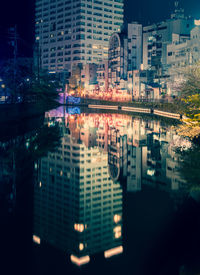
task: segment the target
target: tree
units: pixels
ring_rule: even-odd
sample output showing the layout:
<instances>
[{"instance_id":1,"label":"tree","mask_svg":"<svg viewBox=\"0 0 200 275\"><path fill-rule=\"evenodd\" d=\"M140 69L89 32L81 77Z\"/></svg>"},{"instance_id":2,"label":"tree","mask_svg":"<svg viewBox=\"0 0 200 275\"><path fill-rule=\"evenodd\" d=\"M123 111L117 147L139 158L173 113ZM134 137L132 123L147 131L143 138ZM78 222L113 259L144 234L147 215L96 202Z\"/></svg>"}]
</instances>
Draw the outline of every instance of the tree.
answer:
<instances>
[{"instance_id":1,"label":"tree","mask_svg":"<svg viewBox=\"0 0 200 275\"><path fill-rule=\"evenodd\" d=\"M4 82L12 103L16 103L20 97L20 102L36 102L44 104L48 104L55 103L58 98L58 89L61 85L56 75L52 75L47 72L41 69L39 73L34 69L32 59L18 58L16 64L14 65L13 61L9 60L5 62L0 65L0 75Z\"/></svg>"},{"instance_id":2,"label":"tree","mask_svg":"<svg viewBox=\"0 0 200 275\"><path fill-rule=\"evenodd\" d=\"M200 134L200 62L198 62L198 63L194 65L189 67L186 71L185 76L185 80L182 84L180 88L181 96L181 100L182 102L185 106L185 116L186 114L185 124L179 128L179 133L182 135L190 137L192 139L199 136Z\"/></svg>"}]
</instances>

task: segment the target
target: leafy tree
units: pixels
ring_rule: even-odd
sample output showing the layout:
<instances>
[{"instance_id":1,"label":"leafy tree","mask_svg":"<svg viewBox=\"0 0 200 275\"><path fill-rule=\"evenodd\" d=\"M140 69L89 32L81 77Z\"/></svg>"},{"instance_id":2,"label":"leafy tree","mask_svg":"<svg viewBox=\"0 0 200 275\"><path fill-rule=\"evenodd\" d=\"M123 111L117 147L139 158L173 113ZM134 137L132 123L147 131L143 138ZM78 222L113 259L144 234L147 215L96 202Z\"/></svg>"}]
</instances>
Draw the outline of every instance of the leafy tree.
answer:
<instances>
[{"instance_id":1,"label":"leafy tree","mask_svg":"<svg viewBox=\"0 0 200 275\"><path fill-rule=\"evenodd\" d=\"M182 84L180 88L182 104L183 103L185 107L185 116L186 114L185 124L178 130L181 135L187 136L191 138L192 139L199 136L200 134L200 62L195 65L188 68L185 74L185 80Z\"/></svg>"}]
</instances>

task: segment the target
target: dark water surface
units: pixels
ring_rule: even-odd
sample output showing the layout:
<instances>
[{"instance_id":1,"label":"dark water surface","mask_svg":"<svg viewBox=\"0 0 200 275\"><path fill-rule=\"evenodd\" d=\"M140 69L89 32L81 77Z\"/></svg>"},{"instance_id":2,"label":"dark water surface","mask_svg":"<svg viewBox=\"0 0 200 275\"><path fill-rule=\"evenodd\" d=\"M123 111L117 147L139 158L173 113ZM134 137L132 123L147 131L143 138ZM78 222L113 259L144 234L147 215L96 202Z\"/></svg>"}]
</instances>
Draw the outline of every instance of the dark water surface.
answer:
<instances>
[{"instance_id":1,"label":"dark water surface","mask_svg":"<svg viewBox=\"0 0 200 275\"><path fill-rule=\"evenodd\" d=\"M10 127L10 131L0 131L0 223L1 241L0 274L32 274L37 275L56 274L133 274L137 275L156 274L200 275L200 241L199 164L200 156L198 149L187 140L178 136L170 121L162 121L119 114L104 114L80 113L79 108L66 110L58 109L45 114L44 118L35 119L18 127L15 125Z\"/></svg>"}]
</instances>

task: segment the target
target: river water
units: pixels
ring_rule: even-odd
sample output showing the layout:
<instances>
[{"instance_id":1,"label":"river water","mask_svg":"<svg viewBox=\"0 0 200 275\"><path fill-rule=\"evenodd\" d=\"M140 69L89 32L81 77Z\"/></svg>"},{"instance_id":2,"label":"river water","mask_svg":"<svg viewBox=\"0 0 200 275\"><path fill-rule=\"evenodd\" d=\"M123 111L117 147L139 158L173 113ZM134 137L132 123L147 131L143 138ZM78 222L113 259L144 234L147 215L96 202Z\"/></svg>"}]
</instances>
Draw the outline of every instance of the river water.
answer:
<instances>
[{"instance_id":1,"label":"river water","mask_svg":"<svg viewBox=\"0 0 200 275\"><path fill-rule=\"evenodd\" d=\"M14 126L10 132L0 134L0 178L1 250L2 274L89 274L145 274L200 274L200 213L198 191L199 175L199 157L191 142L177 135L175 121L149 117L130 116L125 114L99 113L82 113L79 108L60 109L47 112L44 118L27 122L25 126ZM192 165L190 157L194 161Z\"/></svg>"}]
</instances>

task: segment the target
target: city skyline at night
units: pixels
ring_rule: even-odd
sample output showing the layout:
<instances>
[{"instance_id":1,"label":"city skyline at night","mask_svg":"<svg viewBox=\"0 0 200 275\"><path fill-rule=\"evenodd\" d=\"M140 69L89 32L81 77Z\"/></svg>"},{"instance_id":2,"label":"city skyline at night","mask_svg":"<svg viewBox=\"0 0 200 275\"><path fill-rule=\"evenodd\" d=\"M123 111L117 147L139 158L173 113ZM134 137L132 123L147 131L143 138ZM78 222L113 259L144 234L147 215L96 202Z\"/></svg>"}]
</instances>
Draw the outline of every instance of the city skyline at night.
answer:
<instances>
[{"instance_id":1,"label":"city skyline at night","mask_svg":"<svg viewBox=\"0 0 200 275\"><path fill-rule=\"evenodd\" d=\"M10 27L17 25L20 35L24 39L29 43L32 43L34 39L34 19L35 9L34 11L35 4L35 0L25 1L27 0L14 1L16 0L10 0L2 3L2 10L3 12L0 18L0 26L1 30ZM128 22L137 21L145 26L146 25L157 22L162 21L170 17L170 15L174 8L174 0L162 0L164 1L154 0L150 1L146 0L138 1L126 0L124 1L125 11L125 21ZM186 16L191 16L198 19L200 18L200 12L199 14L200 6L200 2L196 0L186 1L188 0L180 0L180 5L184 8Z\"/></svg>"}]
</instances>

